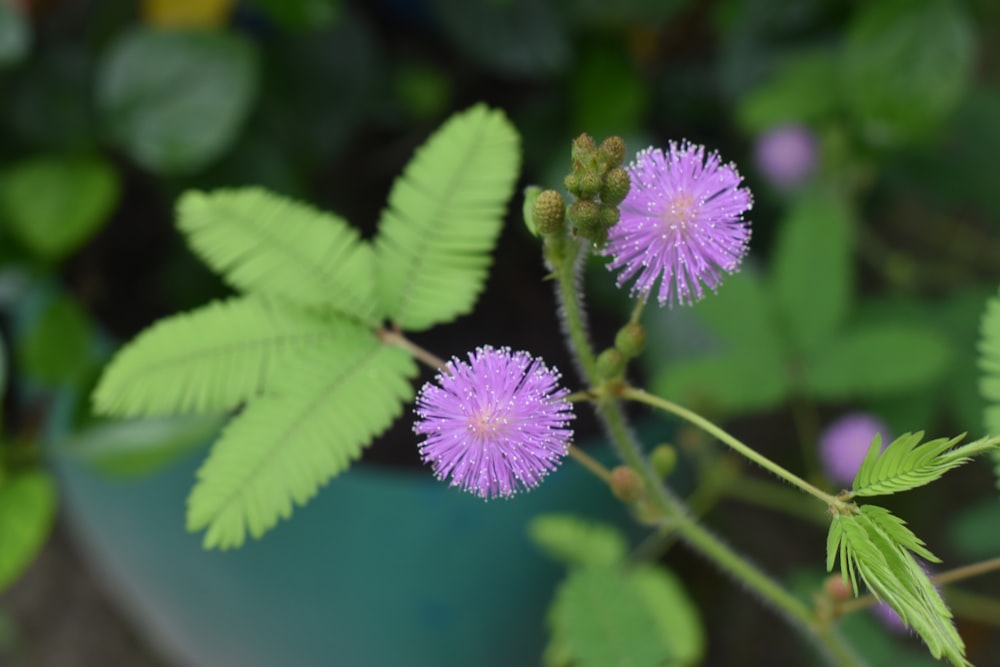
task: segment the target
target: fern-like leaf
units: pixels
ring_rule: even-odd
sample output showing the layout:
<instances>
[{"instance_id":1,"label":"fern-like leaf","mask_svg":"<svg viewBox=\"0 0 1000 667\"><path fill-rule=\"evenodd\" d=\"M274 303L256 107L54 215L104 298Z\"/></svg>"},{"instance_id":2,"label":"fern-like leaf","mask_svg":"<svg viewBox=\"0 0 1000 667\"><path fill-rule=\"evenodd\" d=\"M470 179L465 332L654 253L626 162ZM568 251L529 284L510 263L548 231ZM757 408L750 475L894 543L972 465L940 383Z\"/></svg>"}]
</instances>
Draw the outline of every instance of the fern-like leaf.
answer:
<instances>
[{"instance_id":1,"label":"fern-like leaf","mask_svg":"<svg viewBox=\"0 0 1000 667\"><path fill-rule=\"evenodd\" d=\"M935 659L944 657L958 667L967 667L971 664L966 660L964 643L955 628L950 611L926 574L914 557L914 553L938 561L903 523L884 508L863 505L856 513L835 516L831 525L827 558L828 569L832 569L835 558L839 554L843 579L851 582L855 595L859 593L858 578L875 597L886 602L899 614L900 618L922 638Z\"/></svg>"},{"instance_id":2,"label":"fern-like leaf","mask_svg":"<svg viewBox=\"0 0 1000 667\"><path fill-rule=\"evenodd\" d=\"M520 162L519 136L502 112L478 105L449 119L416 153L394 185L379 224L376 248L382 302L386 316L405 330L423 330L470 312L485 283L493 249L501 228L506 205L512 193Z\"/></svg>"},{"instance_id":3,"label":"fern-like leaf","mask_svg":"<svg viewBox=\"0 0 1000 667\"><path fill-rule=\"evenodd\" d=\"M337 339L344 328L357 328L346 322L329 321L289 304L255 297L243 297L209 304L193 311L166 318L153 325L120 350L107 366L92 396L94 409L98 413L117 416L152 416L173 414L222 412L264 392L275 374L309 350Z\"/></svg>"},{"instance_id":4,"label":"fern-like leaf","mask_svg":"<svg viewBox=\"0 0 1000 667\"><path fill-rule=\"evenodd\" d=\"M345 470L374 436L382 432L400 414L402 404L414 394L407 379L416 375L415 362L405 351L382 345L371 333L360 331L305 361L283 376L274 393L254 400L228 426L199 471L198 480L188 500L188 530L196 531L207 527L204 542L206 548L240 547L247 532L257 539L276 524L279 518L289 518L294 504L304 505L326 481Z\"/></svg>"},{"instance_id":5,"label":"fern-like leaf","mask_svg":"<svg viewBox=\"0 0 1000 667\"><path fill-rule=\"evenodd\" d=\"M849 497L887 495L905 491L925 485L939 478L947 472L962 465L978 455L996 449L1000 443L1000 437L984 438L953 449L954 445L964 438L964 434L951 439L941 438L922 443L923 432L904 434L891 443L885 450L881 451L881 441L878 435L873 441L856 475Z\"/></svg>"},{"instance_id":6,"label":"fern-like leaf","mask_svg":"<svg viewBox=\"0 0 1000 667\"><path fill-rule=\"evenodd\" d=\"M231 285L246 292L275 296L306 305L331 308L369 324L375 324L380 318L376 287L374 251L343 219L257 188L218 191L208 194L196 191L185 193L178 205L178 227L185 233L192 248L210 267L222 274Z\"/></svg>"}]
</instances>

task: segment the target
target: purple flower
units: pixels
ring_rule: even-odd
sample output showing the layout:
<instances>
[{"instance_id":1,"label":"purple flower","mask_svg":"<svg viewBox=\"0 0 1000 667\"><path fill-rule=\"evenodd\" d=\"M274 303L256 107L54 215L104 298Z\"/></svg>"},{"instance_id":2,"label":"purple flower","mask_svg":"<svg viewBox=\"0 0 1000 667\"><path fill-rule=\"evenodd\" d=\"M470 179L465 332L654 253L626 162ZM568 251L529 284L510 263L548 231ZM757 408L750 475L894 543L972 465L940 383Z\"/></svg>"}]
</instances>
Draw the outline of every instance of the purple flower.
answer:
<instances>
[{"instance_id":1,"label":"purple flower","mask_svg":"<svg viewBox=\"0 0 1000 667\"><path fill-rule=\"evenodd\" d=\"M742 178L733 164L722 164L717 152L706 154L704 147L686 142L679 144L671 142L667 153L652 147L640 152L627 169L631 179L631 189L622 203L620 221L610 228L608 242L602 254L613 257L607 266L611 270L621 269L617 279L618 286L633 278L632 294L648 295L659 279L657 298L661 305L692 304L704 296L703 284L714 291L721 282L723 272L731 273L737 270L746 253L751 231L743 216L752 206L752 194L741 186Z\"/></svg>"},{"instance_id":2,"label":"purple flower","mask_svg":"<svg viewBox=\"0 0 1000 667\"><path fill-rule=\"evenodd\" d=\"M526 352L513 352L508 348L495 349L486 345L468 355L469 363L453 358L432 382L425 384L417 398L415 433L427 436L420 446L421 458L430 463L439 479L450 478L452 484L486 499L499 496L508 497L519 491L536 487L548 473L556 468L567 452L573 432L567 426L574 417L570 403L566 400L569 390L559 387L560 374Z\"/></svg>"},{"instance_id":3,"label":"purple flower","mask_svg":"<svg viewBox=\"0 0 1000 667\"><path fill-rule=\"evenodd\" d=\"M791 189L803 183L811 174L817 164L818 150L815 135L805 126L793 124L777 126L761 134L756 140L754 148L755 163L760 173L774 186L781 189Z\"/></svg>"},{"instance_id":4,"label":"purple flower","mask_svg":"<svg viewBox=\"0 0 1000 667\"><path fill-rule=\"evenodd\" d=\"M871 607L872 613L884 627L896 634L904 634L908 631L905 623L896 611L884 601L880 601Z\"/></svg>"},{"instance_id":5,"label":"purple flower","mask_svg":"<svg viewBox=\"0 0 1000 667\"><path fill-rule=\"evenodd\" d=\"M882 447L886 447L891 439L889 430L883 421L872 415L860 412L854 412L846 415L829 425L820 436L819 443L820 456L823 467L831 480L839 484L851 485L875 435L879 432L882 436Z\"/></svg>"}]
</instances>

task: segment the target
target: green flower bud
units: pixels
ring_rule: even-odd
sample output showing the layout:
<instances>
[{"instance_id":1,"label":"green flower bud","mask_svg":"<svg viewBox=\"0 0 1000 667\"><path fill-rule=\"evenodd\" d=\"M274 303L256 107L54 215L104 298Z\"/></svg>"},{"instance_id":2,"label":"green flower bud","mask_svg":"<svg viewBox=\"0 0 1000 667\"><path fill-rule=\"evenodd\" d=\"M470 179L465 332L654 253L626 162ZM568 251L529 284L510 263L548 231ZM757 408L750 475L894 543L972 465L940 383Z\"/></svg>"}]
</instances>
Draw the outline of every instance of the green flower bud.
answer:
<instances>
[{"instance_id":1,"label":"green flower bud","mask_svg":"<svg viewBox=\"0 0 1000 667\"><path fill-rule=\"evenodd\" d=\"M601 179L597 174L591 173L584 173L579 178L579 191L578 195L582 198L591 199L598 195L602 189L602 183Z\"/></svg>"},{"instance_id":2,"label":"green flower bud","mask_svg":"<svg viewBox=\"0 0 1000 667\"><path fill-rule=\"evenodd\" d=\"M579 197L580 195L580 190L579 177L574 173L569 173L564 180L564 185L569 192Z\"/></svg>"},{"instance_id":3,"label":"green flower bud","mask_svg":"<svg viewBox=\"0 0 1000 667\"><path fill-rule=\"evenodd\" d=\"M594 229L598 226L600 218L600 210L598 205L593 202L586 200L578 200L569 207L569 219L571 223L586 235L589 231Z\"/></svg>"},{"instance_id":4,"label":"green flower bud","mask_svg":"<svg viewBox=\"0 0 1000 667\"><path fill-rule=\"evenodd\" d=\"M626 146L624 140L619 136L612 136L605 139L602 143L599 150L602 161L609 167L613 167L620 166L624 159L626 151Z\"/></svg>"},{"instance_id":5,"label":"green flower bud","mask_svg":"<svg viewBox=\"0 0 1000 667\"><path fill-rule=\"evenodd\" d=\"M600 194L602 202L612 205L618 205L624 200L628 193L630 188L630 178L628 172L624 169L620 167L615 167L607 172L604 177Z\"/></svg>"},{"instance_id":6,"label":"green flower bud","mask_svg":"<svg viewBox=\"0 0 1000 667\"><path fill-rule=\"evenodd\" d=\"M606 230L617 224L620 219L620 212L617 207L609 204L601 204L599 214L599 223L602 229Z\"/></svg>"},{"instance_id":7,"label":"green flower bud","mask_svg":"<svg viewBox=\"0 0 1000 667\"><path fill-rule=\"evenodd\" d=\"M596 360L597 370L600 377L604 379L612 379L618 377L624 372L626 360L624 356L616 349L612 348L608 348L601 353Z\"/></svg>"},{"instance_id":8,"label":"green flower bud","mask_svg":"<svg viewBox=\"0 0 1000 667\"><path fill-rule=\"evenodd\" d=\"M618 499L626 503L632 503L642 497L644 490L642 480L635 470L627 466L621 465L612 469L610 486L613 493Z\"/></svg>"},{"instance_id":9,"label":"green flower bud","mask_svg":"<svg viewBox=\"0 0 1000 667\"><path fill-rule=\"evenodd\" d=\"M580 164L581 165L592 158L596 148L595 142L591 136L585 133L583 133L573 140L571 151L571 155L574 165Z\"/></svg>"},{"instance_id":10,"label":"green flower bud","mask_svg":"<svg viewBox=\"0 0 1000 667\"><path fill-rule=\"evenodd\" d=\"M562 196L554 190L545 190L540 193L535 201L533 215L535 225L539 232L546 235L558 233L563 229L565 206Z\"/></svg>"},{"instance_id":11,"label":"green flower bud","mask_svg":"<svg viewBox=\"0 0 1000 667\"><path fill-rule=\"evenodd\" d=\"M650 452L650 462L654 469L661 478L665 478L671 474L675 468L677 463L677 454L675 449L671 445L663 443L657 446Z\"/></svg>"},{"instance_id":12,"label":"green flower bud","mask_svg":"<svg viewBox=\"0 0 1000 667\"><path fill-rule=\"evenodd\" d=\"M629 323L620 329L617 333L615 339L615 347L628 359L636 357L641 352L644 347L646 337L644 328L641 324L635 323Z\"/></svg>"}]
</instances>

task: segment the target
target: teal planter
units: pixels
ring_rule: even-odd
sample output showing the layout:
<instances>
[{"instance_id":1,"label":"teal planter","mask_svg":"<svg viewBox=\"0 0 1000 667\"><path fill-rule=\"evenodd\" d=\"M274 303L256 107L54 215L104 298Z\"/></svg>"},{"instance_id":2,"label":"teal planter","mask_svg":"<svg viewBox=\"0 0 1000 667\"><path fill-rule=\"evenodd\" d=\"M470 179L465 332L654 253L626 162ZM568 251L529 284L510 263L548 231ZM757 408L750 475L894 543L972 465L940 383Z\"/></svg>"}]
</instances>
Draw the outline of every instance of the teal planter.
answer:
<instances>
[{"instance_id":1,"label":"teal planter","mask_svg":"<svg viewBox=\"0 0 1000 667\"><path fill-rule=\"evenodd\" d=\"M204 450L159 472L133 480L110 477L73 458L55 455L55 466L61 481L64 507L80 547L128 618L152 644L177 665L200 667L425 667L507 667L538 664L545 640L545 608L563 571L537 552L526 537L526 524L536 513L554 511L594 512L601 508L621 514L619 506L599 481L569 461L537 489L504 501L485 502L434 480L429 471L401 471L359 466L324 487L315 499L262 539L230 552L204 552L199 536L184 532L184 502Z\"/></svg>"}]
</instances>

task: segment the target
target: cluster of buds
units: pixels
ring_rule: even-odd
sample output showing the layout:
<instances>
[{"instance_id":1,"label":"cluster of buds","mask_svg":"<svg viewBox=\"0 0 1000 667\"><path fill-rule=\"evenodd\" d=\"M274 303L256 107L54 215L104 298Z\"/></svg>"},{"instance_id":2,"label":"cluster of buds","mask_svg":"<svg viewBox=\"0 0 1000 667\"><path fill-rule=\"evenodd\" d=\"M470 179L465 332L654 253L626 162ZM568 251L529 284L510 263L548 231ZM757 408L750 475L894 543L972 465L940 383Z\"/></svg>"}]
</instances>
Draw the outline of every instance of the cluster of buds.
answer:
<instances>
[{"instance_id":1,"label":"cluster of buds","mask_svg":"<svg viewBox=\"0 0 1000 667\"><path fill-rule=\"evenodd\" d=\"M626 170L621 166L625 155L625 144L621 137L613 136L605 139L598 147L589 135L581 134L572 143L572 172L566 176L565 187L576 199L567 209L562 196L554 190L545 190L539 193L535 200L532 213L535 227L543 235L561 234L565 229L564 224L568 220L570 233L577 237L586 238L600 248L606 242L609 229L618 222L620 215L618 207L627 195L630 187L630 178Z\"/></svg>"},{"instance_id":2,"label":"cluster of buds","mask_svg":"<svg viewBox=\"0 0 1000 667\"><path fill-rule=\"evenodd\" d=\"M638 356L645 345L645 331L641 324L631 321L619 330L615 338L614 346L606 349L597 356L597 369L600 376L606 380L613 380L621 378L628 361Z\"/></svg>"}]
</instances>

